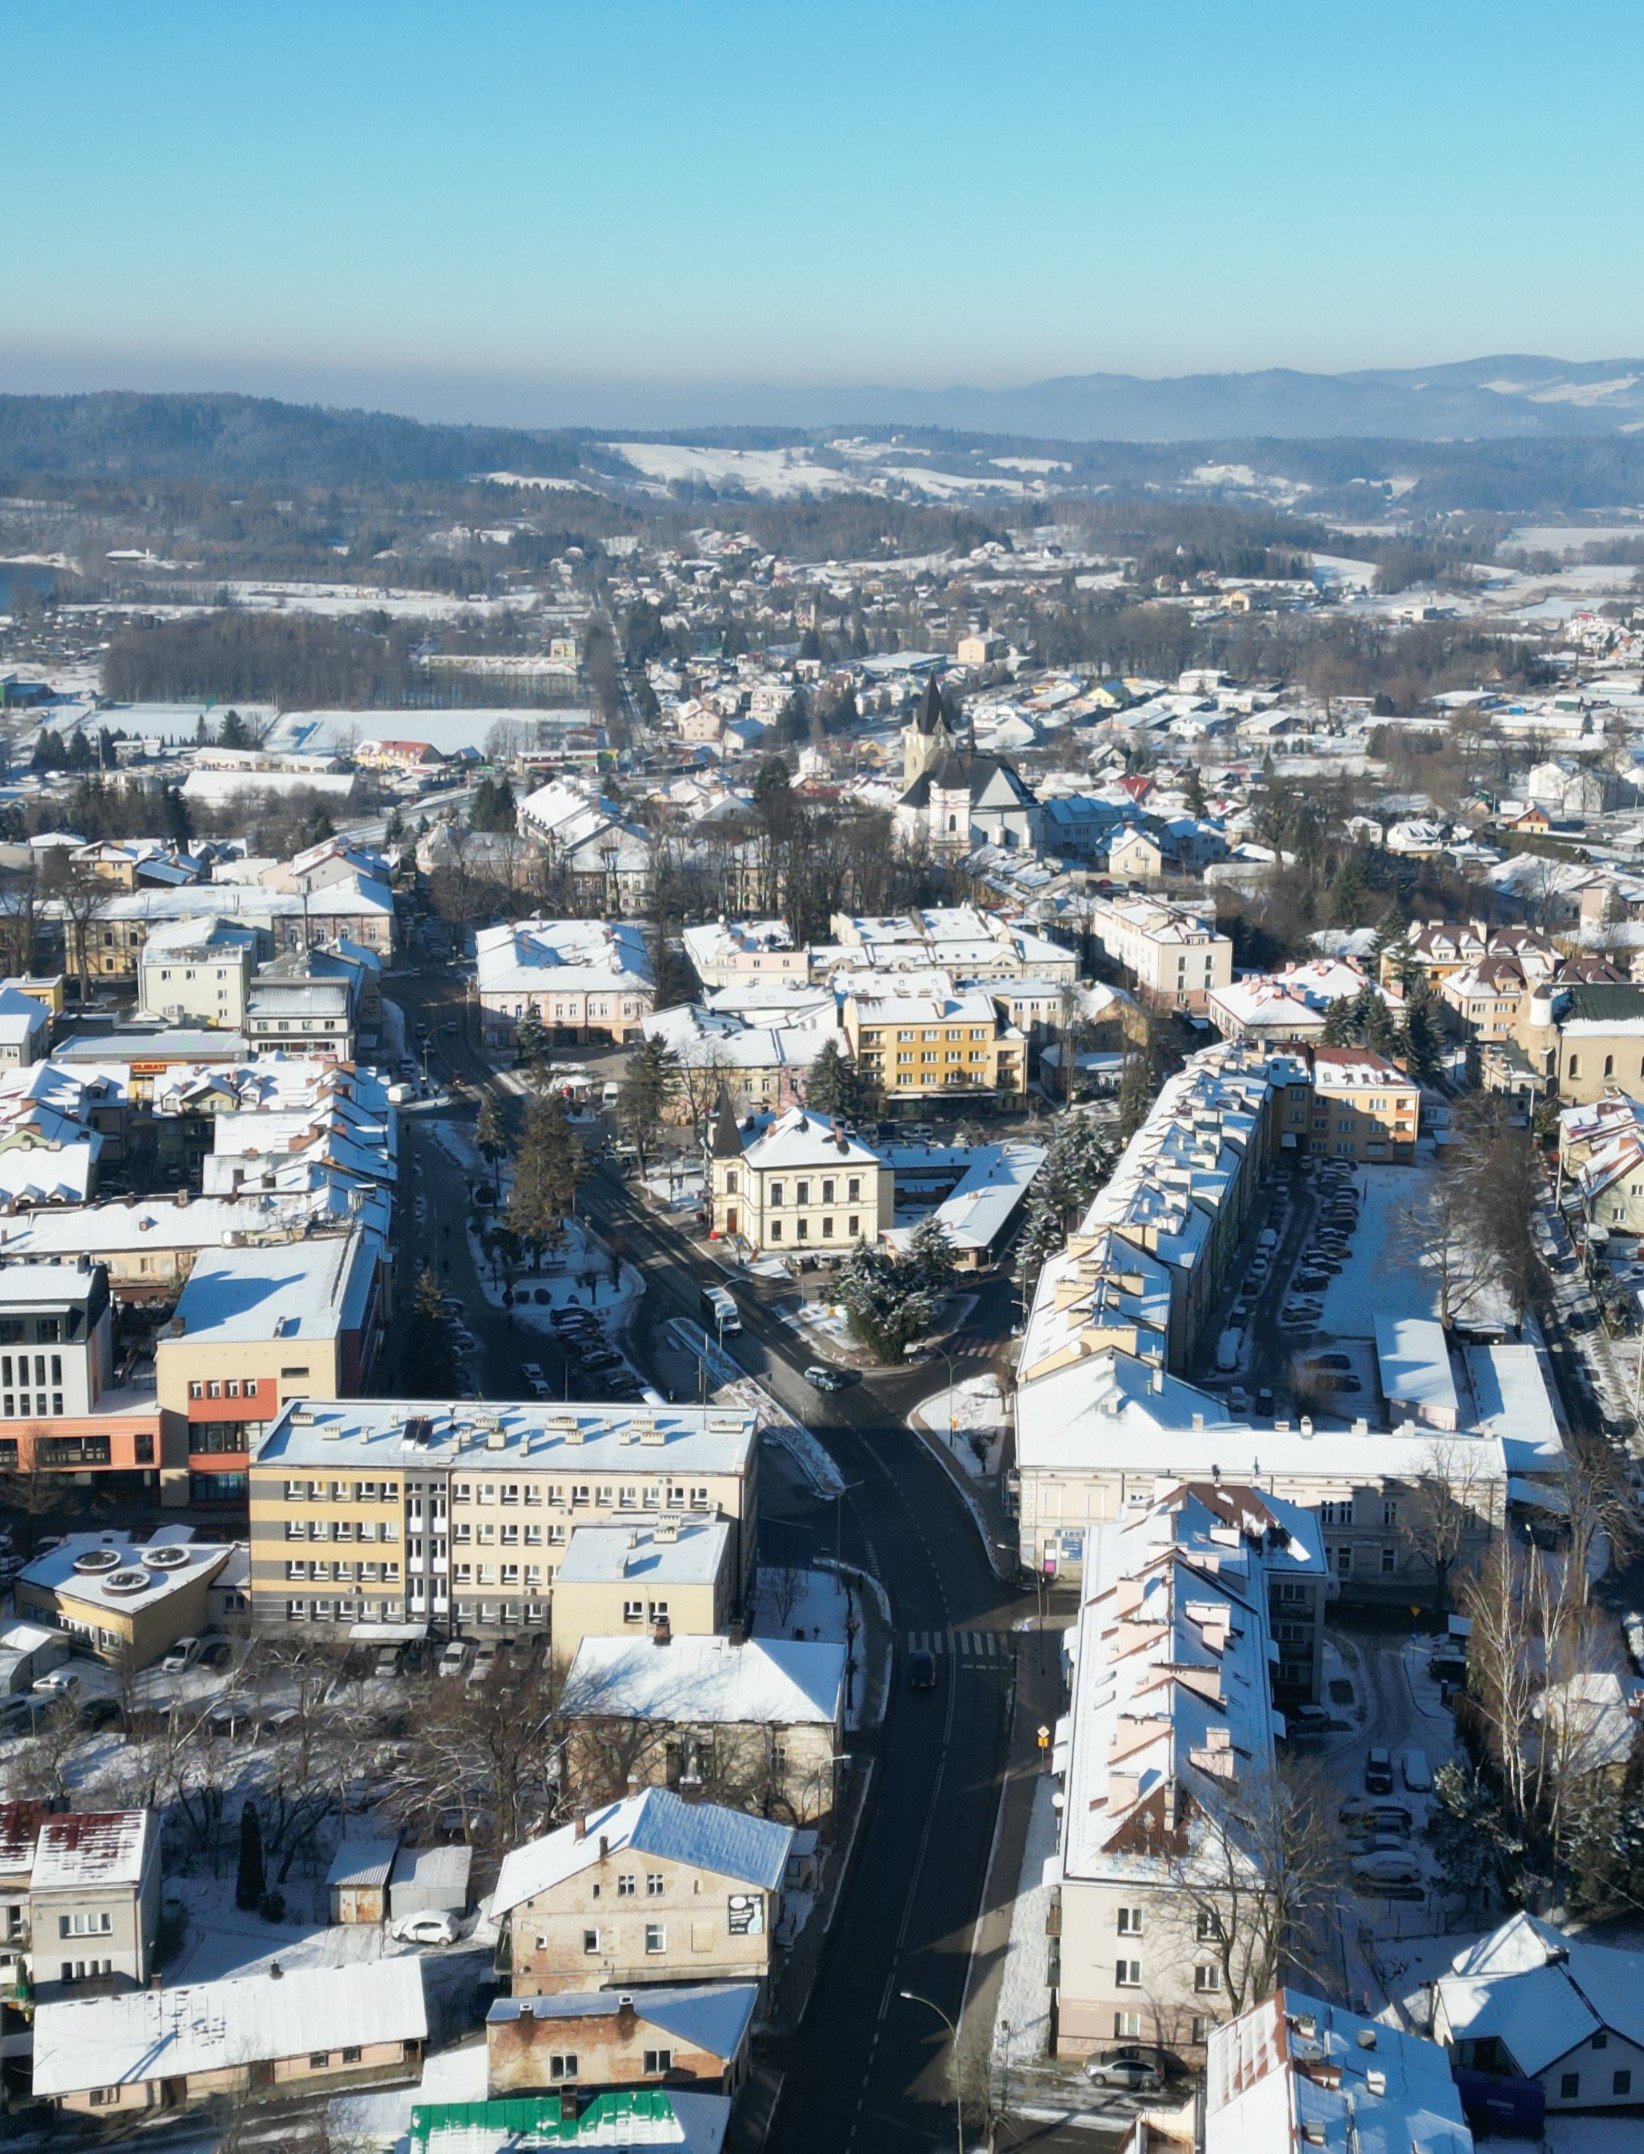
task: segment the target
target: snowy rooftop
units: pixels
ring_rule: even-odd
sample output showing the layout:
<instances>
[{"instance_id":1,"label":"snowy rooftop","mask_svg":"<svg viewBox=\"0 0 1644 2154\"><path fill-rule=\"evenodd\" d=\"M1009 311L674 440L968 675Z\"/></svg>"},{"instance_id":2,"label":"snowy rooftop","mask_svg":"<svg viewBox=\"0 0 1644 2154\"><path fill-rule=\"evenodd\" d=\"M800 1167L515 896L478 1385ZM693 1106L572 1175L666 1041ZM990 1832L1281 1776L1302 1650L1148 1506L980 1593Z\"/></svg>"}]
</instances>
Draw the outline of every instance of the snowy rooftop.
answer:
<instances>
[{"instance_id":1,"label":"snowy rooftop","mask_svg":"<svg viewBox=\"0 0 1644 2154\"><path fill-rule=\"evenodd\" d=\"M31 1881L33 1891L70 1890L93 1886L138 1886L154 1846L157 1828L155 1814L145 1808L112 1812L67 1814L48 1817L40 1827Z\"/></svg>"},{"instance_id":2,"label":"snowy rooftop","mask_svg":"<svg viewBox=\"0 0 1644 2154\"><path fill-rule=\"evenodd\" d=\"M586 1525L573 1528L564 1558L555 1574L556 1590L569 1586L643 1581L648 1586L710 1585L724 1573L729 1559L731 1524L726 1519L688 1520L672 1531L660 1526Z\"/></svg>"},{"instance_id":3,"label":"snowy rooftop","mask_svg":"<svg viewBox=\"0 0 1644 2154\"><path fill-rule=\"evenodd\" d=\"M1600 1945L1523 1912L1513 1915L1494 1932L1458 1953L1438 1985L1438 2002L1455 2036L1476 2041L1493 2036L1504 2044L1520 2073L1537 2075L1604 2027L1644 2048L1644 1953Z\"/></svg>"},{"instance_id":4,"label":"snowy rooftop","mask_svg":"<svg viewBox=\"0 0 1644 2154\"><path fill-rule=\"evenodd\" d=\"M876 1171L880 1164L879 1155L846 1133L842 1125L816 1113L796 1106L786 1111L745 1151L748 1167L762 1171L811 1169L822 1171L852 1166Z\"/></svg>"},{"instance_id":5,"label":"snowy rooftop","mask_svg":"<svg viewBox=\"0 0 1644 2154\"><path fill-rule=\"evenodd\" d=\"M1204 2154L1264 2154L1309 2143L1334 2154L1472 2154L1474 2139L1465 2121L1445 2050L1437 2044L1287 1988L1213 2029L1208 2043Z\"/></svg>"},{"instance_id":6,"label":"snowy rooftop","mask_svg":"<svg viewBox=\"0 0 1644 2154\"><path fill-rule=\"evenodd\" d=\"M361 1323L374 1276L376 1253L374 1242L357 1232L307 1241L217 1250L200 1256L184 1287L173 1321L191 1343L207 1339L225 1345L282 1339L306 1342L333 1338Z\"/></svg>"},{"instance_id":7,"label":"snowy rooftop","mask_svg":"<svg viewBox=\"0 0 1644 2154\"><path fill-rule=\"evenodd\" d=\"M35 2017L34 2092L45 2097L101 2086L143 2083L319 2052L427 2037L420 1959L408 1955L334 1968L303 1968L183 1987L40 2005Z\"/></svg>"},{"instance_id":8,"label":"snowy rooftop","mask_svg":"<svg viewBox=\"0 0 1644 2154\"><path fill-rule=\"evenodd\" d=\"M845 1672L845 1647L827 1643L676 1635L665 1649L646 1637L588 1636L579 1643L560 1708L565 1715L603 1715L722 1724L744 1722L779 1724L831 1723L838 1719Z\"/></svg>"},{"instance_id":9,"label":"snowy rooftop","mask_svg":"<svg viewBox=\"0 0 1644 2154\"><path fill-rule=\"evenodd\" d=\"M642 1988L632 1993L631 2003L640 2019L716 2056L733 2059L740 2051L759 1993L753 1983L706 1983L696 1986ZM500 2024L526 2017L542 2021L566 2022L611 2014L618 2000L610 1990L529 1997L498 1997L487 2012L487 2024Z\"/></svg>"},{"instance_id":10,"label":"snowy rooftop","mask_svg":"<svg viewBox=\"0 0 1644 2154\"><path fill-rule=\"evenodd\" d=\"M734 1473L748 1470L757 1440L755 1416L739 1406L684 1406L545 1404L349 1399L290 1403L258 1448L258 1465L308 1469L336 1467L513 1471L526 1464L538 1469Z\"/></svg>"},{"instance_id":11,"label":"snowy rooftop","mask_svg":"<svg viewBox=\"0 0 1644 2154\"><path fill-rule=\"evenodd\" d=\"M534 920L481 929L475 937L477 985L480 993L541 992L556 985L578 989L649 990L654 978L642 930L632 922Z\"/></svg>"},{"instance_id":12,"label":"snowy rooftop","mask_svg":"<svg viewBox=\"0 0 1644 2154\"><path fill-rule=\"evenodd\" d=\"M781 1884L794 1836L792 1828L711 1803L692 1803L668 1789L650 1788L507 1853L492 1900L497 1917L600 1862L603 1853L629 1851L654 1855L774 1892Z\"/></svg>"},{"instance_id":13,"label":"snowy rooftop","mask_svg":"<svg viewBox=\"0 0 1644 2154\"><path fill-rule=\"evenodd\" d=\"M1382 1390L1390 1405L1409 1408L1437 1425L1454 1428L1459 1420L1459 1406L1443 1324L1435 1319L1378 1315L1375 1319L1376 1352Z\"/></svg>"},{"instance_id":14,"label":"snowy rooftop","mask_svg":"<svg viewBox=\"0 0 1644 2154\"><path fill-rule=\"evenodd\" d=\"M124 1612L147 1611L184 1588L216 1576L231 1554L231 1544L195 1542L189 1526L173 1525L158 1529L146 1543L121 1530L69 1534L57 1547L35 1557L20 1573L16 1584L20 1595L31 1587L82 1603Z\"/></svg>"},{"instance_id":15,"label":"snowy rooftop","mask_svg":"<svg viewBox=\"0 0 1644 2154\"><path fill-rule=\"evenodd\" d=\"M993 1246L1044 1164L1045 1147L1021 1142L972 1147L968 1172L934 1212L934 1218L955 1248L985 1250ZM914 1229L895 1228L885 1238L895 1246L902 1246Z\"/></svg>"},{"instance_id":16,"label":"snowy rooftop","mask_svg":"<svg viewBox=\"0 0 1644 2154\"><path fill-rule=\"evenodd\" d=\"M1533 1344L1510 1344L1466 1346L1464 1359L1474 1399L1476 1424L1483 1433L1500 1439L1509 1472L1516 1474L1556 1473L1564 1464L1564 1448L1543 1364Z\"/></svg>"}]
</instances>

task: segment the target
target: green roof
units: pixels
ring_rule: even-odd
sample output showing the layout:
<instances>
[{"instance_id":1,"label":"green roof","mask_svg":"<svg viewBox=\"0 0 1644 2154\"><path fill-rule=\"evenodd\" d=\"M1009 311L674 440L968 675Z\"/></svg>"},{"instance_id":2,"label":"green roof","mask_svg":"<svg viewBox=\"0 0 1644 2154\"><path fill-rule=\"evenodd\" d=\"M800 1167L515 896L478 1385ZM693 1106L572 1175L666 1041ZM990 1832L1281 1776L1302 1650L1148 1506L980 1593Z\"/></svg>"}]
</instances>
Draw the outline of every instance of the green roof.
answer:
<instances>
[{"instance_id":1,"label":"green roof","mask_svg":"<svg viewBox=\"0 0 1644 2154\"><path fill-rule=\"evenodd\" d=\"M625 2127L669 2125L677 2119L669 2094L657 2088L601 2093L579 2115L566 2113L560 2096L546 2095L514 2099L419 2105L412 2109L410 2132L411 2154L425 2154L447 2134L478 2130L519 2147L622 2146L629 2137Z\"/></svg>"}]
</instances>

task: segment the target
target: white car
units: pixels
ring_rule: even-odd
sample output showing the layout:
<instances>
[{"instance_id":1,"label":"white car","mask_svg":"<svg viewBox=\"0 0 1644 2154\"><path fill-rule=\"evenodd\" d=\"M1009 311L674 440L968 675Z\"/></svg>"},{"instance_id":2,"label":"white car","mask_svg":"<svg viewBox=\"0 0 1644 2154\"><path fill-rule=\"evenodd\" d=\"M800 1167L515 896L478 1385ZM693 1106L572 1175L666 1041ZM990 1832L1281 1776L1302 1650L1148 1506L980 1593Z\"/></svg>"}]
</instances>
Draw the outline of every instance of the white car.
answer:
<instances>
[{"instance_id":1,"label":"white car","mask_svg":"<svg viewBox=\"0 0 1644 2154\"><path fill-rule=\"evenodd\" d=\"M84 1688L84 1678L79 1674L68 1669L58 1668L36 1679L31 1687L34 1693L44 1696L66 1698L74 1696Z\"/></svg>"},{"instance_id":2,"label":"white car","mask_svg":"<svg viewBox=\"0 0 1644 2154\"><path fill-rule=\"evenodd\" d=\"M1351 1865L1354 1875L1370 1885L1404 1885L1420 1883L1422 1874L1420 1860L1414 1851L1381 1848L1354 1858Z\"/></svg>"},{"instance_id":3,"label":"white car","mask_svg":"<svg viewBox=\"0 0 1644 2154\"><path fill-rule=\"evenodd\" d=\"M454 1677L463 1675L466 1671L469 1654L469 1645L464 1641L455 1638L447 1644L441 1652L437 1666L437 1673L443 1677Z\"/></svg>"},{"instance_id":4,"label":"white car","mask_svg":"<svg viewBox=\"0 0 1644 2154\"><path fill-rule=\"evenodd\" d=\"M168 1674L178 1674L186 1671L198 1659L201 1649L201 1640L195 1636L186 1636L177 1640L161 1661L162 1672Z\"/></svg>"},{"instance_id":5,"label":"white car","mask_svg":"<svg viewBox=\"0 0 1644 2154\"><path fill-rule=\"evenodd\" d=\"M390 1926L390 1935L400 1941L424 1945L448 1946L456 1942L460 1934L458 1919L448 1912L425 1911L396 1919Z\"/></svg>"},{"instance_id":6,"label":"white car","mask_svg":"<svg viewBox=\"0 0 1644 2154\"><path fill-rule=\"evenodd\" d=\"M522 1374L528 1383L542 1382L544 1373L542 1367L533 1361L524 1361L522 1365Z\"/></svg>"}]
</instances>

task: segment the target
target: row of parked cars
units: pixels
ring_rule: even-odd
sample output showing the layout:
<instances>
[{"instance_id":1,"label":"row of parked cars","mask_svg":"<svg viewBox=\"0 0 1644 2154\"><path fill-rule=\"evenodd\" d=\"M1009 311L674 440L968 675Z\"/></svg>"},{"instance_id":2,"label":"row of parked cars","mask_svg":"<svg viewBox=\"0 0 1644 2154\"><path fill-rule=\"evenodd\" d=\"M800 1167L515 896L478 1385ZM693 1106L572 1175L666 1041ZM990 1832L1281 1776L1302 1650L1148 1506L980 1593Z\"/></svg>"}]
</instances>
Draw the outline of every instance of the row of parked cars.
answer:
<instances>
[{"instance_id":1,"label":"row of parked cars","mask_svg":"<svg viewBox=\"0 0 1644 2154\"><path fill-rule=\"evenodd\" d=\"M1349 1162L1325 1162L1316 1170L1319 1213L1312 1238L1298 1259L1279 1320L1282 1329L1305 1331L1316 1329L1322 1315L1323 1298L1332 1278L1339 1274L1347 1261L1351 1235L1358 1222L1358 1199ZM1350 1381L1325 1382L1323 1388L1345 1390L1359 1388L1357 1378Z\"/></svg>"},{"instance_id":2,"label":"row of parked cars","mask_svg":"<svg viewBox=\"0 0 1644 2154\"><path fill-rule=\"evenodd\" d=\"M619 1350L611 1343L596 1312L580 1305L571 1304L553 1309L549 1318L562 1351L613 1400L637 1402L644 1396L644 1387ZM527 1362L522 1371L534 1397L551 1396L539 1365Z\"/></svg>"}]
</instances>

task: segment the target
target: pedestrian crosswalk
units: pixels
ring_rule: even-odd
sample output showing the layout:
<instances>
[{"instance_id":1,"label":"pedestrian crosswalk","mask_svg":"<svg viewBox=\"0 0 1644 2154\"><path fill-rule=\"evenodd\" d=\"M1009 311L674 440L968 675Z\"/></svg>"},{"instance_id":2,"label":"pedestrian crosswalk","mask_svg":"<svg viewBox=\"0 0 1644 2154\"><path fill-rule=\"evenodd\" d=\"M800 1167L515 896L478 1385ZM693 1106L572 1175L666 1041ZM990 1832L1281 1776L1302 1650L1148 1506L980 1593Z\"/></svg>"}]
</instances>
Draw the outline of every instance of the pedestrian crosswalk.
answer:
<instances>
[{"instance_id":1,"label":"pedestrian crosswalk","mask_svg":"<svg viewBox=\"0 0 1644 2154\"><path fill-rule=\"evenodd\" d=\"M991 1631L954 1629L947 1631L907 1631L906 1638L908 1651L927 1651L935 1654L952 1653L955 1658L966 1663L1009 1659L1011 1649L1010 1636Z\"/></svg>"}]
</instances>

